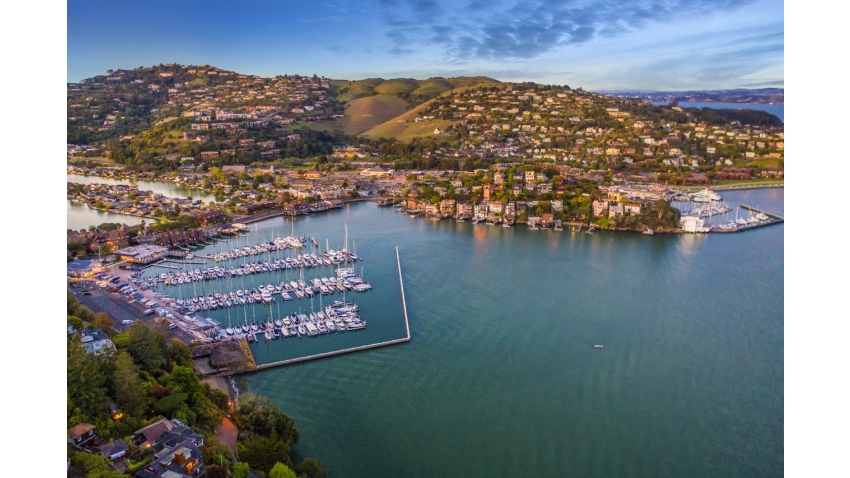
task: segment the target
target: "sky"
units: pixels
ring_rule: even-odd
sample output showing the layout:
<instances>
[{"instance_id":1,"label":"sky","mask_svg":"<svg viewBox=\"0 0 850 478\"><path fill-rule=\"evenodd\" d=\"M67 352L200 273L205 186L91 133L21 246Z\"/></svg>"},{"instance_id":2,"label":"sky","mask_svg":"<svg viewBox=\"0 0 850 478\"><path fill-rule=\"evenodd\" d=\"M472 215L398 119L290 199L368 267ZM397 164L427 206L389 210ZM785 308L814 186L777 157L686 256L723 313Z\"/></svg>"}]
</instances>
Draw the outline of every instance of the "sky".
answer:
<instances>
[{"instance_id":1,"label":"sky","mask_svg":"<svg viewBox=\"0 0 850 478\"><path fill-rule=\"evenodd\" d=\"M337 79L485 76L504 81L528 81L595 90L637 89L668 90L784 87L784 6L782 0L478 0L244 1L197 0L128 2L68 0L68 82L76 82L111 70L170 63L191 65L206 64L241 73L268 76L287 74L316 75Z\"/></svg>"}]
</instances>

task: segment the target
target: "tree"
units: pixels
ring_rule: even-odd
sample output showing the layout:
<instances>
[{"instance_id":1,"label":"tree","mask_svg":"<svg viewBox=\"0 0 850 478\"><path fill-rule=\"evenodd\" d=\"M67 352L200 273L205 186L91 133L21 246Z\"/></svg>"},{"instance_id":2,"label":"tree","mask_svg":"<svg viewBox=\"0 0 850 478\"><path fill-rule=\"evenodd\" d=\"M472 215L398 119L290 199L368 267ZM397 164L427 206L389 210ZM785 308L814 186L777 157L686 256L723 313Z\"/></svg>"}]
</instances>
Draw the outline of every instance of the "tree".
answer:
<instances>
[{"instance_id":1,"label":"tree","mask_svg":"<svg viewBox=\"0 0 850 478\"><path fill-rule=\"evenodd\" d=\"M327 473L318 459L308 457L296 466L295 471L299 477L314 478L327 478Z\"/></svg>"},{"instance_id":2,"label":"tree","mask_svg":"<svg viewBox=\"0 0 850 478\"><path fill-rule=\"evenodd\" d=\"M234 416L235 423L239 429L266 436L276 433L279 438L291 445L298 443L299 434L294 425L294 421L282 412L280 408L270 403L268 398L252 394L245 394L240 396L240 408Z\"/></svg>"},{"instance_id":3,"label":"tree","mask_svg":"<svg viewBox=\"0 0 850 478\"><path fill-rule=\"evenodd\" d=\"M151 402L150 398L147 394L139 375L139 370L133 361L131 356L126 352L122 351L116 355L114 363L115 368L112 378L112 387L116 405L127 415L136 418L143 418L144 414L149 410Z\"/></svg>"},{"instance_id":4,"label":"tree","mask_svg":"<svg viewBox=\"0 0 850 478\"><path fill-rule=\"evenodd\" d=\"M207 468L206 472L207 478L228 478L228 474L226 468L216 465L214 465Z\"/></svg>"},{"instance_id":5,"label":"tree","mask_svg":"<svg viewBox=\"0 0 850 478\"><path fill-rule=\"evenodd\" d=\"M81 474L87 478L122 478L124 474L111 470L108 462L101 454L92 454L79 451L74 451L70 457L73 468L81 472Z\"/></svg>"},{"instance_id":6,"label":"tree","mask_svg":"<svg viewBox=\"0 0 850 478\"><path fill-rule=\"evenodd\" d=\"M295 472L284 464L279 462L272 467L269 473L268 478L298 478Z\"/></svg>"},{"instance_id":7,"label":"tree","mask_svg":"<svg viewBox=\"0 0 850 478\"><path fill-rule=\"evenodd\" d=\"M109 419L109 405L110 399L107 394L106 377L101 368L101 358L85 352L79 337L75 335L68 340L67 355L67 413L69 428L81 422L89 422L97 425L106 424Z\"/></svg>"},{"instance_id":8,"label":"tree","mask_svg":"<svg viewBox=\"0 0 850 478\"><path fill-rule=\"evenodd\" d=\"M93 326L101 330L109 336L115 335L114 322L106 312L100 312L95 315Z\"/></svg>"},{"instance_id":9,"label":"tree","mask_svg":"<svg viewBox=\"0 0 850 478\"><path fill-rule=\"evenodd\" d=\"M250 470L249 464L243 461L244 462L239 462L234 464L231 470L231 478L247 478Z\"/></svg>"},{"instance_id":10,"label":"tree","mask_svg":"<svg viewBox=\"0 0 850 478\"><path fill-rule=\"evenodd\" d=\"M175 365L186 366L192 366L192 356L189 347L182 341L176 338L172 338L168 347L168 351L167 352L169 360L172 361Z\"/></svg>"},{"instance_id":11,"label":"tree","mask_svg":"<svg viewBox=\"0 0 850 478\"><path fill-rule=\"evenodd\" d=\"M69 315L67 317L67 323L70 325L75 329L79 329L83 327L83 324L81 319L77 317Z\"/></svg>"},{"instance_id":12,"label":"tree","mask_svg":"<svg viewBox=\"0 0 850 478\"><path fill-rule=\"evenodd\" d=\"M242 441L237 444L237 453L240 459L250 464L251 468L261 471L267 475L274 465L279 462L291 465L291 461L288 455L289 447L283 440L279 439L276 433L272 433L269 437L254 434L246 440Z\"/></svg>"},{"instance_id":13,"label":"tree","mask_svg":"<svg viewBox=\"0 0 850 478\"><path fill-rule=\"evenodd\" d=\"M149 373L156 375L162 372L166 350L165 338L151 329L141 321L136 321L130 326L129 333L130 340L128 346L128 350L137 365L143 370Z\"/></svg>"}]
</instances>

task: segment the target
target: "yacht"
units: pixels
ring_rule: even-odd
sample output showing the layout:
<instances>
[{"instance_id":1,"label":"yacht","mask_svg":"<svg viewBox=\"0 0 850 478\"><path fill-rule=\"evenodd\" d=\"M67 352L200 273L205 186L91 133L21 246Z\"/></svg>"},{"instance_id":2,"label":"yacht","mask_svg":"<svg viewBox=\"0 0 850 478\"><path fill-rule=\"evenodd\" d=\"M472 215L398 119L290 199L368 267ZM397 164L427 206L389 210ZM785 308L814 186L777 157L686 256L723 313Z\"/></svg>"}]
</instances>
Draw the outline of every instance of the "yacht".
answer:
<instances>
[{"instance_id":1,"label":"yacht","mask_svg":"<svg viewBox=\"0 0 850 478\"><path fill-rule=\"evenodd\" d=\"M708 188L691 195L692 199L695 203L708 203L716 201L721 201L721 198L716 192L712 191Z\"/></svg>"}]
</instances>

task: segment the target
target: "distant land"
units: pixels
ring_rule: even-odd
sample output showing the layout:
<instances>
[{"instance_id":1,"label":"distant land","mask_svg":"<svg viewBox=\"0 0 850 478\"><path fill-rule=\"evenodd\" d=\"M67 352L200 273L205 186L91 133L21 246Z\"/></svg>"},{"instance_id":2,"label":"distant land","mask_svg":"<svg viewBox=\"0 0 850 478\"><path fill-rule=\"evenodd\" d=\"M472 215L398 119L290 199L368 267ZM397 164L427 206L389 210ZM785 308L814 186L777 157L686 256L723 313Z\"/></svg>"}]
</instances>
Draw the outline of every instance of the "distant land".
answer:
<instances>
[{"instance_id":1,"label":"distant land","mask_svg":"<svg viewBox=\"0 0 850 478\"><path fill-rule=\"evenodd\" d=\"M708 90L668 91L640 90L599 90L595 92L615 97L632 98L638 98L651 101L663 101L667 102L675 100L679 102L713 102L763 104L784 104L784 88L762 88L760 89L742 89Z\"/></svg>"}]
</instances>

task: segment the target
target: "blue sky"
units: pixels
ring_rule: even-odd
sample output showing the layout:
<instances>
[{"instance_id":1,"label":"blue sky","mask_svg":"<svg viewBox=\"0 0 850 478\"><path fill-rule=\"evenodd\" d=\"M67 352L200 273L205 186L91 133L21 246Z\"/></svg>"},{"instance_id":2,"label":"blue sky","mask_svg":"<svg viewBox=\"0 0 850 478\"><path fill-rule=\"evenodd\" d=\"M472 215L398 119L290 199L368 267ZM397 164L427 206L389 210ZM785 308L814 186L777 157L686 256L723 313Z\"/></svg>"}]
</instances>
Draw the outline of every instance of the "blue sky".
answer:
<instances>
[{"instance_id":1,"label":"blue sky","mask_svg":"<svg viewBox=\"0 0 850 478\"><path fill-rule=\"evenodd\" d=\"M160 63L207 64L244 73L271 76L279 74L314 74L343 79L483 75L506 81L531 81L592 89L699 89L784 87L784 5L779 0L575 0L571 1L461 0L366 0L351 2L336 0L250 2L181 0L168 2L153 0L141 2L68 0L68 81L74 82L113 69L155 65Z\"/></svg>"}]
</instances>

